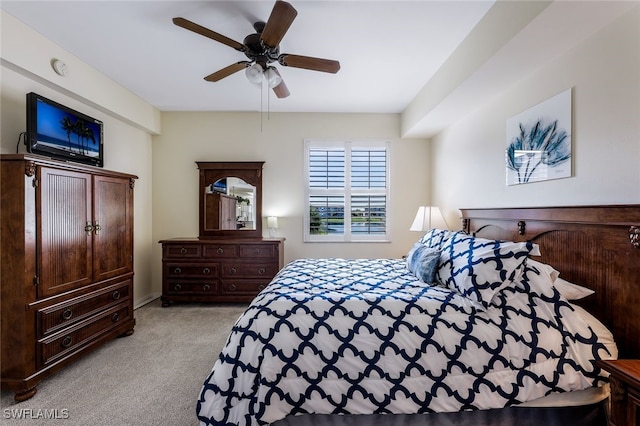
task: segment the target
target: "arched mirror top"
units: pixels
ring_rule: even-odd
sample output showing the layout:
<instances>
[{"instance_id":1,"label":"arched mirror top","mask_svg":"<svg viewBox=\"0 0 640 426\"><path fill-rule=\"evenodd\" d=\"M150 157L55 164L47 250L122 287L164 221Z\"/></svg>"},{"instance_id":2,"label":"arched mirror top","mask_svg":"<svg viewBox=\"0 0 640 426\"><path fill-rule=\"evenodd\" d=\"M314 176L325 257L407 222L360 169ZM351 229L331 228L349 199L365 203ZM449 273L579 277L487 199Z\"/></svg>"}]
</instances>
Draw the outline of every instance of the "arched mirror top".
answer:
<instances>
[{"instance_id":1,"label":"arched mirror top","mask_svg":"<svg viewBox=\"0 0 640 426\"><path fill-rule=\"evenodd\" d=\"M200 176L199 183L200 213L200 238L228 236L235 238L241 237L262 238L262 169L264 162L197 162Z\"/></svg>"}]
</instances>

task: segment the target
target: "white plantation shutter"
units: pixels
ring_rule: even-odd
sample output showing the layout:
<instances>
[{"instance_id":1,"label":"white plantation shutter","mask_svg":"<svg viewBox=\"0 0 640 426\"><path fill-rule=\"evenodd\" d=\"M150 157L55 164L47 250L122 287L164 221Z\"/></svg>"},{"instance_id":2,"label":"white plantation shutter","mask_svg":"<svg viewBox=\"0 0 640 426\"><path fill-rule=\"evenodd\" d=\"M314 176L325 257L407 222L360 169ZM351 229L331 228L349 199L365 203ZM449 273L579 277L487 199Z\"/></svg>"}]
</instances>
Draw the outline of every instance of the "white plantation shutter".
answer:
<instances>
[{"instance_id":1,"label":"white plantation shutter","mask_svg":"<svg viewBox=\"0 0 640 426\"><path fill-rule=\"evenodd\" d=\"M389 143L385 141L309 141L305 142L305 174L307 178L305 218L305 241L389 241L388 222L389 184Z\"/></svg>"}]
</instances>

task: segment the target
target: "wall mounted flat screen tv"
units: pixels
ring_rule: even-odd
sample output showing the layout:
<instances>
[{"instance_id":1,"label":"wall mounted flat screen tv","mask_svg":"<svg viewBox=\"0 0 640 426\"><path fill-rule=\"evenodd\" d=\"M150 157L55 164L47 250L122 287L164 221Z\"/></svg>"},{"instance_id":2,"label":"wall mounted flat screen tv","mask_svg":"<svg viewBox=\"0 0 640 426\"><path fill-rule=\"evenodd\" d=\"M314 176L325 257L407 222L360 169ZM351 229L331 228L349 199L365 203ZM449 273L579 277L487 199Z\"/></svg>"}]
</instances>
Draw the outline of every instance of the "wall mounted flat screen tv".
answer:
<instances>
[{"instance_id":1,"label":"wall mounted flat screen tv","mask_svg":"<svg viewBox=\"0 0 640 426\"><path fill-rule=\"evenodd\" d=\"M27 129L26 144L28 152L43 155L62 160L77 162L102 167L103 163L103 125L101 121L67 107L37 94L32 92L27 94Z\"/></svg>"}]
</instances>

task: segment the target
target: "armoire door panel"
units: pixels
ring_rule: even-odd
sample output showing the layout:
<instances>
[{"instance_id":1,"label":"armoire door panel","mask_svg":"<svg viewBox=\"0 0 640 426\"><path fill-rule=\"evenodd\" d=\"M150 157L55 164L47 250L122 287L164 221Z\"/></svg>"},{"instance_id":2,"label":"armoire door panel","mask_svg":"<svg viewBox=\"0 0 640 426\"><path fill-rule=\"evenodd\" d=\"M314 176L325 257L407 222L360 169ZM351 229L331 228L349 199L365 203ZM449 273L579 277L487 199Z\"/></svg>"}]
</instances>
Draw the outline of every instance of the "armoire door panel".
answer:
<instances>
[{"instance_id":1,"label":"armoire door panel","mask_svg":"<svg viewBox=\"0 0 640 426\"><path fill-rule=\"evenodd\" d=\"M95 280L103 280L133 271L133 256L132 223L133 219L132 190L129 179L100 176L94 176L94 236L93 257Z\"/></svg>"},{"instance_id":2,"label":"armoire door panel","mask_svg":"<svg viewBox=\"0 0 640 426\"><path fill-rule=\"evenodd\" d=\"M44 167L40 167L37 193L40 206L39 210L40 231L38 253L38 297L47 297L87 285L92 282L92 232L85 228L91 223L91 175L70 171Z\"/></svg>"}]
</instances>

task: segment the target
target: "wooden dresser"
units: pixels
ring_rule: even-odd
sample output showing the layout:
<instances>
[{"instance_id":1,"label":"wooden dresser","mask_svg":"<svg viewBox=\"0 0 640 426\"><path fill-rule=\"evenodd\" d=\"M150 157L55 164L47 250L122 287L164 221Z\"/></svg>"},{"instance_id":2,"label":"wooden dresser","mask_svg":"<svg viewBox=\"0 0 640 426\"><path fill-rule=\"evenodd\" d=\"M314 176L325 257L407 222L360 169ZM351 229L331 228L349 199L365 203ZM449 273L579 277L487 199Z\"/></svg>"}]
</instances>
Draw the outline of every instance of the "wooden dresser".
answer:
<instances>
[{"instance_id":1,"label":"wooden dresser","mask_svg":"<svg viewBox=\"0 0 640 426\"><path fill-rule=\"evenodd\" d=\"M283 265L284 239L217 238L215 239L171 239L161 241L163 257L163 272L162 305L166 307L172 302L249 302L267 285Z\"/></svg>"},{"instance_id":2,"label":"wooden dresser","mask_svg":"<svg viewBox=\"0 0 640 426\"><path fill-rule=\"evenodd\" d=\"M135 322L133 312L133 195L136 176L78 164L62 162L35 155L0 155L1 188L0 192L1 242L1 379L2 387L13 390L18 402L34 396L39 381L114 337L133 333Z\"/></svg>"}]
</instances>

